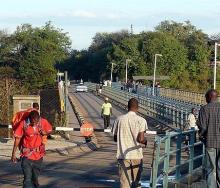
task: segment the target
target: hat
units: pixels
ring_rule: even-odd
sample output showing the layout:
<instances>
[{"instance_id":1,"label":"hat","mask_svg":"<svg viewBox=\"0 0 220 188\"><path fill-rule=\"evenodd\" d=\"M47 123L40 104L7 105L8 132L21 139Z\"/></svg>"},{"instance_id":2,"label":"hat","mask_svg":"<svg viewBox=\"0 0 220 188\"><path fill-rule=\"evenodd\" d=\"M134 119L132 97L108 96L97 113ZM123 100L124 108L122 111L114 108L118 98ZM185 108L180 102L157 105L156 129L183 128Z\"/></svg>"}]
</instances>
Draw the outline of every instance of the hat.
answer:
<instances>
[{"instance_id":1,"label":"hat","mask_svg":"<svg viewBox=\"0 0 220 188\"><path fill-rule=\"evenodd\" d=\"M106 101L110 100L106 97L105 100Z\"/></svg>"}]
</instances>

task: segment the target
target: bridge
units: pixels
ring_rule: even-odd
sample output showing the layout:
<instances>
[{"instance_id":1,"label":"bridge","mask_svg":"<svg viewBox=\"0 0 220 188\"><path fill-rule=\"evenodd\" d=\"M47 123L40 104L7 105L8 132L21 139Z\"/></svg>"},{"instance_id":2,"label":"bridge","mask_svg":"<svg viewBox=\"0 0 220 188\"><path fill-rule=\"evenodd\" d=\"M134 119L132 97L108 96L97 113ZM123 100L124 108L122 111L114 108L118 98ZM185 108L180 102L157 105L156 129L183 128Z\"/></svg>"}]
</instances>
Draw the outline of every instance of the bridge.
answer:
<instances>
[{"instance_id":1,"label":"bridge","mask_svg":"<svg viewBox=\"0 0 220 188\"><path fill-rule=\"evenodd\" d=\"M47 154L45 158L45 165L40 180L42 187L68 187L119 187L118 173L116 159L116 144L113 140L111 132L104 132L103 125L103 121L100 115L101 107L104 97L108 97L113 105L113 116L111 120L111 125L118 115L126 113L127 102L131 97L135 97L139 100L140 108L138 113L146 119L150 130L158 135L146 135L148 140L148 146L144 149L144 167L142 179L142 187L163 187L188 186L189 184L193 186L200 186L205 184L201 179L201 167L204 154L204 148L201 142L194 143L194 130L184 132L181 130L186 122L187 116L193 106L199 109L203 101L199 99L200 93L194 101L184 100L184 94L179 91L179 98L172 97L174 91L165 91L165 89L161 89L160 94L156 96L152 96L148 94L148 88L140 88L136 93L132 93L122 90L119 84L113 82L112 87L104 87L101 95L96 95L96 84L90 83L85 83L89 89L89 93L75 93L75 85L69 86L67 105L69 121L68 120L67 128L74 130L66 132L60 131L66 139L63 147L58 146L62 142L50 148L50 141L48 144ZM0 161L0 186L10 188L18 187L22 185L22 174L20 170L19 164L12 165L9 161L10 154L9 153L4 156L2 155ZM80 134L79 129L83 121L89 122L94 125L95 131L91 141L87 142ZM189 145L184 145L184 141L189 136ZM65 98L61 90L60 97Z\"/></svg>"}]
</instances>

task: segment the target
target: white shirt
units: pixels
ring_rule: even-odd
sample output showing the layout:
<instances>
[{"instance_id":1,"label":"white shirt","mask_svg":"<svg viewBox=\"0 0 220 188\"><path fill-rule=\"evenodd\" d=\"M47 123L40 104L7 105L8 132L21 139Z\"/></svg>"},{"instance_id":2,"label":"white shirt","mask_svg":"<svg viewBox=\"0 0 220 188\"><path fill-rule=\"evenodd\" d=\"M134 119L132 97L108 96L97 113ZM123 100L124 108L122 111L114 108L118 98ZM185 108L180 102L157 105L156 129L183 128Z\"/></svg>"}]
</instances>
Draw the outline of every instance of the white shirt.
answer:
<instances>
[{"instance_id":1,"label":"white shirt","mask_svg":"<svg viewBox=\"0 0 220 188\"><path fill-rule=\"evenodd\" d=\"M141 145L137 142L137 139L138 133L146 131L146 129L148 129L146 120L143 118L139 116L134 112L131 111L126 114L121 116L115 120L113 127L113 134L118 136L117 137L117 159L131 159L129 160L136 159L141 159L143 158L143 154Z\"/></svg>"},{"instance_id":2,"label":"white shirt","mask_svg":"<svg viewBox=\"0 0 220 188\"><path fill-rule=\"evenodd\" d=\"M190 113L188 117L189 126L189 130L191 128L195 128L195 130L198 130L198 126L196 124L196 119L194 114Z\"/></svg>"}]
</instances>

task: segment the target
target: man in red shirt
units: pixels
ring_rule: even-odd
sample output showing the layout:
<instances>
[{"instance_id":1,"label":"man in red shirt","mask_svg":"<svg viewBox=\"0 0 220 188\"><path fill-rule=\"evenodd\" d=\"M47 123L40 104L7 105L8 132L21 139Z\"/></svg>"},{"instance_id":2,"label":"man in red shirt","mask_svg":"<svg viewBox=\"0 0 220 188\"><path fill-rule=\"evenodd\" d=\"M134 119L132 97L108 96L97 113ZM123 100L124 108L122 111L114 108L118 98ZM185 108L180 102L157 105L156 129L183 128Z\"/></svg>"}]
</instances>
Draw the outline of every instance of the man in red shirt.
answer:
<instances>
[{"instance_id":1,"label":"man in red shirt","mask_svg":"<svg viewBox=\"0 0 220 188\"><path fill-rule=\"evenodd\" d=\"M51 133L52 131L52 127L49 122L45 119L41 118L39 114L35 109L34 111L30 112L29 117L20 123L14 132L15 142L14 140L14 145L11 158L12 162L16 162L17 161L16 156L16 151L18 147L20 147L21 155L21 165L24 176L23 187L26 188L35 187L35 188L39 187L38 178L41 169L43 158L45 154L45 146L42 141L42 137Z\"/></svg>"}]
</instances>

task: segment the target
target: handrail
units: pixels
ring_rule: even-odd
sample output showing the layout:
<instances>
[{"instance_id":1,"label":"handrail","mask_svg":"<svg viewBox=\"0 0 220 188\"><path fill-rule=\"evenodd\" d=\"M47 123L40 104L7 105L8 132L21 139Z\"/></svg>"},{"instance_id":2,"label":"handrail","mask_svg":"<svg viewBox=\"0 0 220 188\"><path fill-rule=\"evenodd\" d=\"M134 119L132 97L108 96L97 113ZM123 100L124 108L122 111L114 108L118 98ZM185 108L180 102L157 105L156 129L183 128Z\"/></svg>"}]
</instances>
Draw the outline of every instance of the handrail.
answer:
<instances>
[{"instance_id":1,"label":"handrail","mask_svg":"<svg viewBox=\"0 0 220 188\"><path fill-rule=\"evenodd\" d=\"M202 142L195 142L195 133L196 133L195 129L191 129L191 130L183 132L181 131L175 133L171 132L167 132L165 136L164 137L156 136L155 139L155 153L151 174L151 178L150 182L151 182L150 187L152 188L156 188L157 183L161 181L163 181L163 188L167 188L168 187L169 179L169 174L171 174L175 173L175 182L179 182L181 178L187 177L188 179L188 185L189 187L192 183L192 175L194 170L195 170L202 165L198 163L198 167L195 167L195 161L202 158L202 161L204 161L204 146ZM183 160L182 155L183 151L186 147L189 152L189 156L187 160ZM185 136L189 137L189 142L188 146L182 147ZM202 146L201 153L197 154L194 152L196 145L197 147L200 145ZM175 164L170 163L170 156L174 156L175 154L176 158ZM165 144L164 153L162 151L161 153L162 144ZM189 171L187 173L181 174L182 169ZM162 163L163 165L163 170L159 169L161 165ZM176 148L172 145L176 142ZM188 164L188 169L184 168L186 164L187 166ZM158 175L158 171L162 171L159 173Z\"/></svg>"},{"instance_id":2,"label":"handrail","mask_svg":"<svg viewBox=\"0 0 220 188\"><path fill-rule=\"evenodd\" d=\"M188 114L188 110L183 107L178 107L171 104L165 103L155 98L149 98L132 93L120 90L120 89L108 87L103 87L102 94L124 105L127 105L128 100L133 97L137 98L139 100L140 106L140 113L141 113L148 116L158 120L164 124L173 128L174 129L182 129L183 127L186 123ZM85 83L88 87L91 90L95 91L95 84L91 83Z\"/></svg>"}]
</instances>

